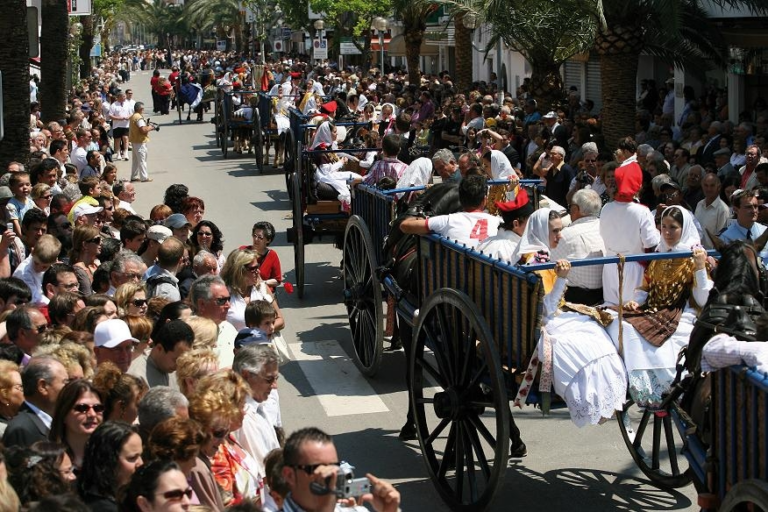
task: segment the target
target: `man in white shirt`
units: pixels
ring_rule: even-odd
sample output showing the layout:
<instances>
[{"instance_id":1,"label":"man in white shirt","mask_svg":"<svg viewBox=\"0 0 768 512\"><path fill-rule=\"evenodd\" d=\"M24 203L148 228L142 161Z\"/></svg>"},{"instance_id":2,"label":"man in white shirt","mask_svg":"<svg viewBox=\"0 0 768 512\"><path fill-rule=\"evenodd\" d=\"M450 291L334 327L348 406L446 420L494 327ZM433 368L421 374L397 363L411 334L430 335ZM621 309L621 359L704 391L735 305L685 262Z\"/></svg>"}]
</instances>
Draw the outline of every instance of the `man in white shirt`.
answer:
<instances>
[{"instance_id":1,"label":"man in white shirt","mask_svg":"<svg viewBox=\"0 0 768 512\"><path fill-rule=\"evenodd\" d=\"M530 216L534 212L534 208L525 189L521 188L515 198L511 201L495 203L504 222L499 226L497 235L487 238L477 246L476 250L496 259L514 264L511 259L519 243Z\"/></svg>"},{"instance_id":2,"label":"man in white shirt","mask_svg":"<svg viewBox=\"0 0 768 512\"><path fill-rule=\"evenodd\" d=\"M571 224L561 232L562 238L552 253L552 261L567 259L572 261L590 258L597 258L605 256L605 244L600 234L600 221L598 217L602 204L601 198L596 191L589 189L584 189L576 192L572 198L570 205ZM572 268L568 276L568 285L565 295L566 301L594 306L603 303L602 282L603 265L591 265L589 266Z\"/></svg>"},{"instance_id":3,"label":"man in white shirt","mask_svg":"<svg viewBox=\"0 0 768 512\"><path fill-rule=\"evenodd\" d=\"M630 162L616 169L615 175L617 190L613 201L604 206L600 216L600 233L604 241L607 256L641 254L656 247L660 241L660 234L655 225L654 216L647 207L633 201L642 187L642 171L636 162ZM633 299L634 290L642 284L644 269L638 262L627 262L624 266L624 276L620 299L625 303ZM620 296L618 271L616 263L603 266L603 292L605 303L618 305Z\"/></svg>"},{"instance_id":4,"label":"man in white shirt","mask_svg":"<svg viewBox=\"0 0 768 512\"><path fill-rule=\"evenodd\" d=\"M128 144L129 121L133 111L129 102L127 102L125 92L119 91L117 95L117 100L110 105L109 118L112 122L114 142L114 159L128 161Z\"/></svg>"},{"instance_id":5,"label":"man in white shirt","mask_svg":"<svg viewBox=\"0 0 768 512\"><path fill-rule=\"evenodd\" d=\"M701 186L705 197L696 205L694 215L701 226L703 231L702 244L706 249L715 249L710 237L710 233L714 235L718 233L726 227L730 216L730 210L720 197L721 182L717 175L713 173L709 173L703 178Z\"/></svg>"},{"instance_id":6,"label":"man in white shirt","mask_svg":"<svg viewBox=\"0 0 768 512\"><path fill-rule=\"evenodd\" d=\"M400 230L407 234L428 234L432 232L471 248L475 248L481 242L491 236L495 236L502 219L484 212L487 199L487 180L485 176L473 175L463 179L459 186L459 195L461 204L464 211L446 215L441 215L425 219L416 217L403 220L400 225Z\"/></svg>"},{"instance_id":7,"label":"man in white shirt","mask_svg":"<svg viewBox=\"0 0 768 512\"><path fill-rule=\"evenodd\" d=\"M87 148L91 142L92 136L90 131L79 127L76 131L77 146L71 154L70 159L71 163L76 166L79 176L88 165L87 156L88 151Z\"/></svg>"},{"instance_id":8,"label":"man in white shirt","mask_svg":"<svg viewBox=\"0 0 768 512\"><path fill-rule=\"evenodd\" d=\"M233 370L241 375L250 388L251 394L246 398L245 413L241 428L233 433L236 439L243 447L249 453L260 463L262 472L264 459L271 450L280 448L275 429L269 419L264 407L273 390L277 390L279 377L278 354L267 344L252 343L239 349L234 359Z\"/></svg>"}]
</instances>

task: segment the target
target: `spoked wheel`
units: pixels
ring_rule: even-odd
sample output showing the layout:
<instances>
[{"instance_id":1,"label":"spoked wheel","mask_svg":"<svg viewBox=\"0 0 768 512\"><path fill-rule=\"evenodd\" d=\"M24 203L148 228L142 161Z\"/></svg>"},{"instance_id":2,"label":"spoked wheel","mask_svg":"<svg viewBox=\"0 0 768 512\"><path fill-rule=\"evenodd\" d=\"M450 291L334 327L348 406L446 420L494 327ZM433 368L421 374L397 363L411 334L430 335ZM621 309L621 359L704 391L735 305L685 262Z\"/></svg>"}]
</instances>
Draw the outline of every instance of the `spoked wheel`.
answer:
<instances>
[{"instance_id":1,"label":"spoked wheel","mask_svg":"<svg viewBox=\"0 0 768 512\"><path fill-rule=\"evenodd\" d=\"M303 298L304 294L304 241L303 210L301 188L301 179L298 173L294 172L291 176L291 181L294 192L293 197L293 220L294 236L293 240L294 246L294 258L296 281L296 286L299 298Z\"/></svg>"},{"instance_id":2,"label":"spoked wheel","mask_svg":"<svg viewBox=\"0 0 768 512\"><path fill-rule=\"evenodd\" d=\"M253 130L252 147L255 153L255 158L258 171L263 174L264 170L264 162L263 153L264 139L259 110L254 108L253 115Z\"/></svg>"},{"instance_id":3,"label":"spoked wheel","mask_svg":"<svg viewBox=\"0 0 768 512\"><path fill-rule=\"evenodd\" d=\"M381 286L375 273L374 246L369 230L362 218L355 215L350 218L347 224L344 239L343 253L344 299L349 318L350 328L356 363L361 372L368 377L373 377L379 369L383 350L383 311Z\"/></svg>"},{"instance_id":4,"label":"spoked wheel","mask_svg":"<svg viewBox=\"0 0 768 512\"><path fill-rule=\"evenodd\" d=\"M719 509L720 512L768 512L768 483L756 480L747 480L749 481L740 482L731 488Z\"/></svg>"},{"instance_id":5,"label":"spoked wheel","mask_svg":"<svg viewBox=\"0 0 768 512\"><path fill-rule=\"evenodd\" d=\"M226 144L226 140L224 136L224 130L225 126L224 117L224 106L223 102L218 102L216 131L217 133L217 141L219 148L223 151Z\"/></svg>"},{"instance_id":6,"label":"spoked wheel","mask_svg":"<svg viewBox=\"0 0 768 512\"><path fill-rule=\"evenodd\" d=\"M292 180L291 177L292 173L297 169L296 162L296 141L292 131L289 130L285 132L284 139L284 166L283 164L286 180L286 186L290 197L293 198Z\"/></svg>"},{"instance_id":7,"label":"spoked wheel","mask_svg":"<svg viewBox=\"0 0 768 512\"><path fill-rule=\"evenodd\" d=\"M688 461L681 453L683 440L673 420L674 409L655 411L637 406L629 397L623 411L616 413L619 426L626 445L637 466L653 483L663 488L679 488L688 485L691 480Z\"/></svg>"},{"instance_id":8,"label":"spoked wheel","mask_svg":"<svg viewBox=\"0 0 768 512\"><path fill-rule=\"evenodd\" d=\"M509 404L498 352L490 331L479 309L465 293L451 289L443 289L427 298L422 305L414 330L415 334L410 356L411 398L421 450L433 482L444 501L455 511L483 511L489 506L504 475L509 453Z\"/></svg>"},{"instance_id":9,"label":"spoked wheel","mask_svg":"<svg viewBox=\"0 0 768 512\"><path fill-rule=\"evenodd\" d=\"M226 159L228 158L228 154L230 134L230 129L227 121L223 122L223 136L222 153L224 158Z\"/></svg>"}]
</instances>

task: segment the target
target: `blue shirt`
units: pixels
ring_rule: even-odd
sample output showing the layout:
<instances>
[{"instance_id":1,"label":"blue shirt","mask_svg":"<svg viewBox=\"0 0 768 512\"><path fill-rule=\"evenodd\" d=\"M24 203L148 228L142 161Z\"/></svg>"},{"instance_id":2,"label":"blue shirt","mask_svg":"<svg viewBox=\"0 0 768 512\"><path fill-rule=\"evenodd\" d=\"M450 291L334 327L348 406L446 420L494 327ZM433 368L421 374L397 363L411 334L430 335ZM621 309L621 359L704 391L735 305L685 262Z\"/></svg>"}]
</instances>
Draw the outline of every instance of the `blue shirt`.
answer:
<instances>
[{"instance_id":1,"label":"blue shirt","mask_svg":"<svg viewBox=\"0 0 768 512\"><path fill-rule=\"evenodd\" d=\"M743 227L738 222L734 222L720 233L719 237L723 242L728 243L737 240L747 240L747 228ZM755 240L768 229L765 225L755 222L749 230L751 240ZM768 265L768 248L764 248L760 253L760 256L763 260L764 264Z\"/></svg>"}]
</instances>

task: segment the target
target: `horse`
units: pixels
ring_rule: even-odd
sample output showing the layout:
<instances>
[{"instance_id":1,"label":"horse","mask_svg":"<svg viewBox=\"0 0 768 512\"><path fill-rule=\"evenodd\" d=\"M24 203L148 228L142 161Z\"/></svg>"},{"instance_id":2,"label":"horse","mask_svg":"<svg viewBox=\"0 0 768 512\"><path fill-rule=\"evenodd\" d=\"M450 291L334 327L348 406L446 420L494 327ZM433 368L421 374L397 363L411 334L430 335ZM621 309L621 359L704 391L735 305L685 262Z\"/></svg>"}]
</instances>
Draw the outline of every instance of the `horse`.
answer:
<instances>
[{"instance_id":1,"label":"horse","mask_svg":"<svg viewBox=\"0 0 768 512\"><path fill-rule=\"evenodd\" d=\"M709 408L711 400L711 380L708 374L702 374L701 361L703 347L717 333L725 333L744 341L757 341L757 318L766 313L765 302L768 297L768 276L759 255L768 238L768 233L751 242L737 240L726 245L715 236L711 236L715 247L722 255L713 275L714 284L706 304L694 325L688 346L684 350L685 365L681 366L672 393L678 396L682 394L681 407L689 414L697 428L698 437L709 446L711 439L711 426L709 422ZM689 373L681 380L682 368Z\"/></svg>"},{"instance_id":2,"label":"horse","mask_svg":"<svg viewBox=\"0 0 768 512\"><path fill-rule=\"evenodd\" d=\"M399 215L394 221L384 244L385 263L381 273L391 275L404 294L404 299L414 303L418 302L417 256L417 245L419 241L419 235L404 234L400 229L400 225L405 218L435 216L461 211L457 183L442 183L428 189L410 205L398 205ZM405 376L407 389L410 395L410 366L409 362L413 330L407 322L397 321L397 330L393 336L394 341L399 336L406 358L406 367ZM407 419L398 437L403 440L412 440L416 438L415 422L412 407L409 399ZM393 348L398 344L393 341Z\"/></svg>"}]
</instances>

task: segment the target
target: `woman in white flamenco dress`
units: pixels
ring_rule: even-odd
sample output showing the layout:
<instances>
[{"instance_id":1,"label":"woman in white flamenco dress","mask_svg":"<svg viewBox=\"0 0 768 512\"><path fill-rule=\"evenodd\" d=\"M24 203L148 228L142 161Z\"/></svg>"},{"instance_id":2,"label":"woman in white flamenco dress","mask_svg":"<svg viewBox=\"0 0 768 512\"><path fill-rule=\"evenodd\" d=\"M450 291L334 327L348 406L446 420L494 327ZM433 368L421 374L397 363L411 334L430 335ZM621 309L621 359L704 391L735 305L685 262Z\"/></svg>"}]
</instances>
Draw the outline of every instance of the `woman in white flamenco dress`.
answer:
<instances>
[{"instance_id":1,"label":"woman in white flamenco dress","mask_svg":"<svg viewBox=\"0 0 768 512\"><path fill-rule=\"evenodd\" d=\"M559 260L554 270L540 271L545 291L543 323L535 361L542 361L540 387L544 392L552 384L556 393L565 400L573 423L580 427L590 424L599 424L612 417L617 410L622 410L626 395L627 383L625 368L612 342L602 325L596 320L599 316L597 311L577 305L572 306L587 314L574 311L567 303L561 305L571 264L566 260ZM538 209L530 218L512 260L529 264L545 261L561 239L562 221L557 213L547 208Z\"/></svg>"}]
</instances>

